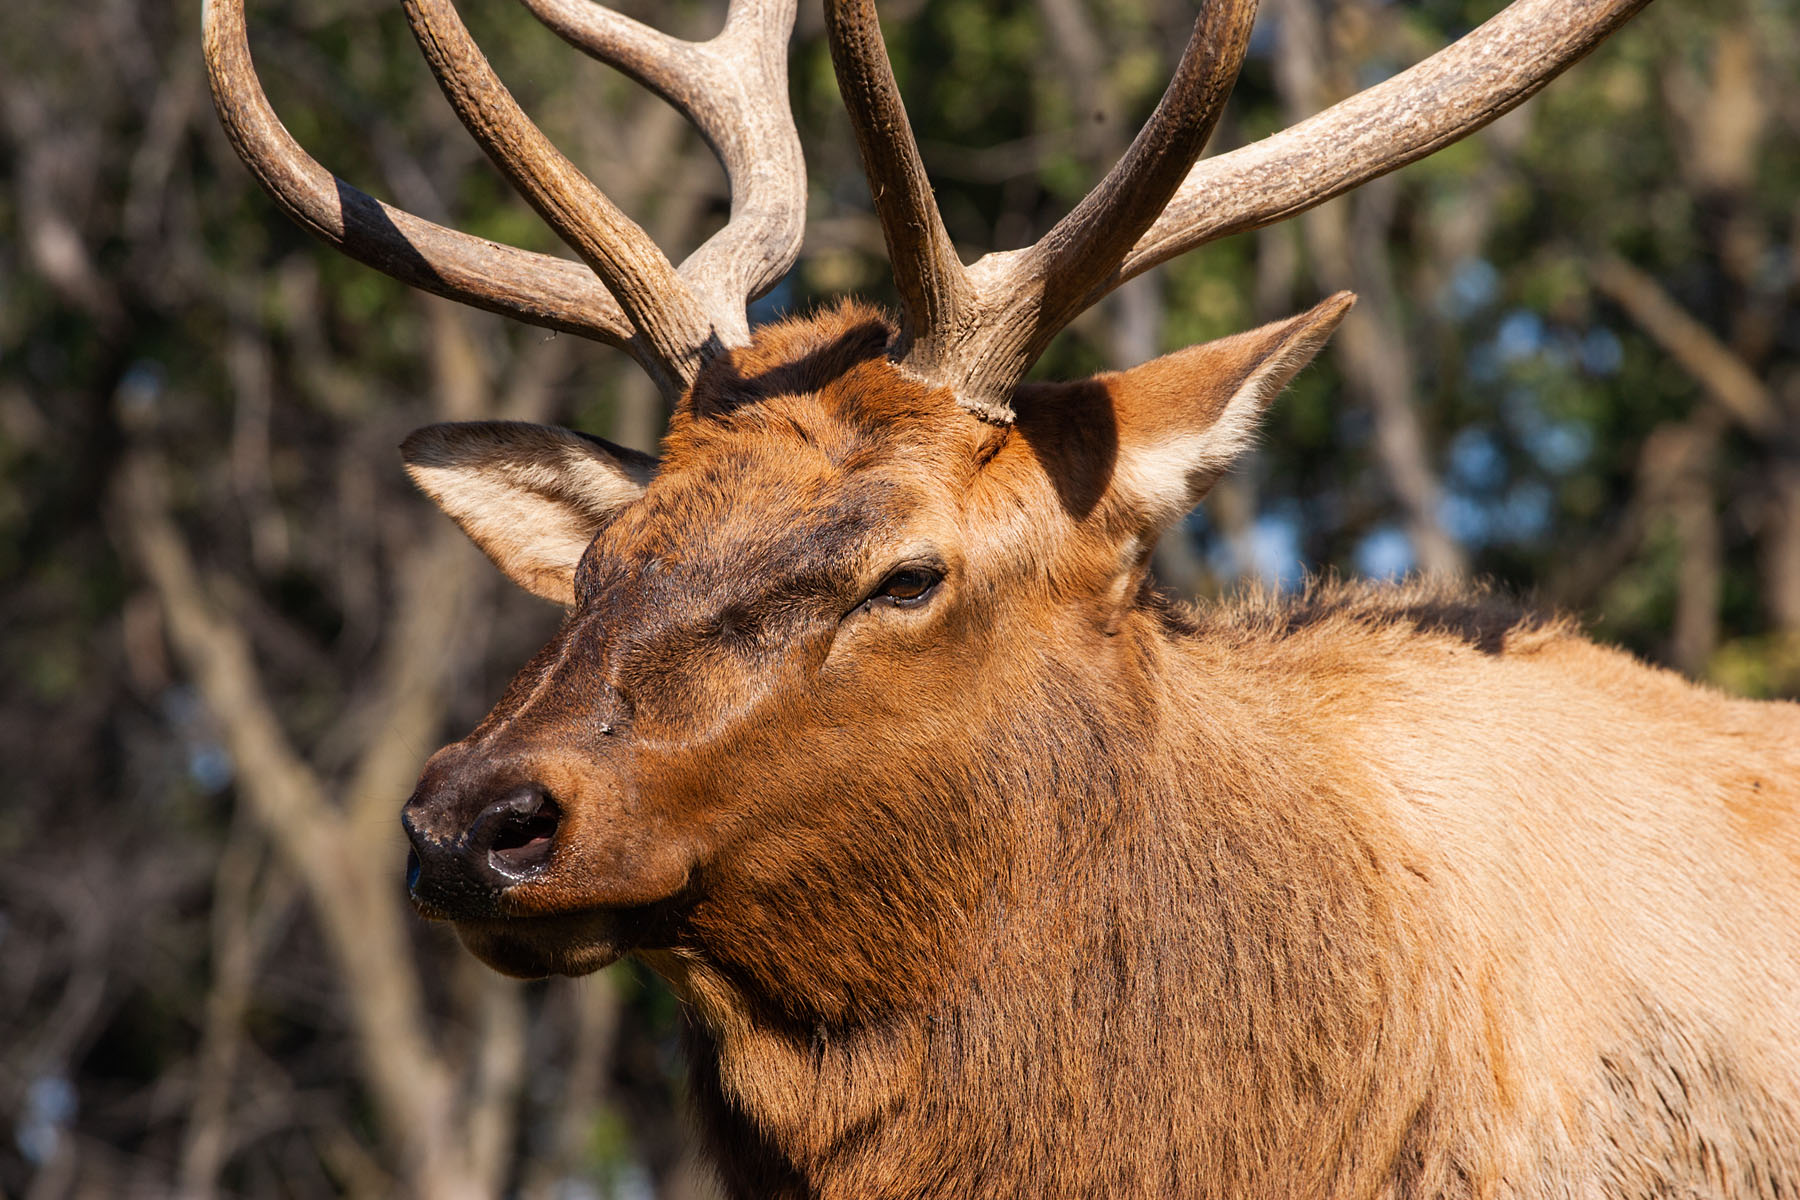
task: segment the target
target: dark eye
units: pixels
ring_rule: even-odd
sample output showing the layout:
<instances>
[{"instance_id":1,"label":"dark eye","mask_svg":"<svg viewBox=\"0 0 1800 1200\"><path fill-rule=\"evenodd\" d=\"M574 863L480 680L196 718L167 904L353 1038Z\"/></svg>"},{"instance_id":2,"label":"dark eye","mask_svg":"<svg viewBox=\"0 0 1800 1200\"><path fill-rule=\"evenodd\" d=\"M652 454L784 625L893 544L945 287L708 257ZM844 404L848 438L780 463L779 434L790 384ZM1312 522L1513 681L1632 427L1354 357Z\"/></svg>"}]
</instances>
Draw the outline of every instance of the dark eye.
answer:
<instances>
[{"instance_id":1,"label":"dark eye","mask_svg":"<svg viewBox=\"0 0 1800 1200\"><path fill-rule=\"evenodd\" d=\"M930 567L920 566L908 566L896 570L888 575L870 597L871 601L883 601L898 607L913 607L923 604L930 596L942 580L941 572Z\"/></svg>"}]
</instances>

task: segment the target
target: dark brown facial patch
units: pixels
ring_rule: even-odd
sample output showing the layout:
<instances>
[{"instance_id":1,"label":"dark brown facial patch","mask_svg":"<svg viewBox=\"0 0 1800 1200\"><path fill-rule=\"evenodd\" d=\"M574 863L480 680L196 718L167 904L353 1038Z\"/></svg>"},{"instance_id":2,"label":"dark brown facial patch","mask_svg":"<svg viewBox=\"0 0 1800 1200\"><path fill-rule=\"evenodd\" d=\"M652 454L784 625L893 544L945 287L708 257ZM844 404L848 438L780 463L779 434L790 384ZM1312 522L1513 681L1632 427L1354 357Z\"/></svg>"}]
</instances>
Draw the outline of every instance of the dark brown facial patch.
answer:
<instances>
[{"instance_id":1,"label":"dark brown facial patch","mask_svg":"<svg viewBox=\"0 0 1800 1200\"><path fill-rule=\"evenodd\" d=\"M596 539L578 574L578 617L603 643L604 677L627 701L641 732L666 735L713 726L734 707L769 685L768 671L797 672L821 659L841 618L859 602L872 548L895 542L905 507L901 485L885 480L842 479L820 486L827 496L795 495L782 474L750 470L737 477L729 488L689 479L646 496L643 503ZM695 511L716 511L722 494L754 507L769 519L746 530L727 520L671 534L671 527L690 526Z\"/></svg>"}]
</instances>

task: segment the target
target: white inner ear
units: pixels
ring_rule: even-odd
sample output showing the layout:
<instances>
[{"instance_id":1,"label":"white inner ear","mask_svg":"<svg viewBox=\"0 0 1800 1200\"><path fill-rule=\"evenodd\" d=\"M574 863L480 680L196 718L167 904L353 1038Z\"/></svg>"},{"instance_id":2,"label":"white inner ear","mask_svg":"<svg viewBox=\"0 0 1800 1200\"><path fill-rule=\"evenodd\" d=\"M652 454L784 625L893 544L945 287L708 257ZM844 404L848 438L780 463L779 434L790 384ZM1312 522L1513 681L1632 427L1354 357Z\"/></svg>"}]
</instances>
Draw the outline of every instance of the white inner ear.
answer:
<instances>
[{"instance_id":1,"label":"white inner ear","mask_svg":"<svg viewBox=\"0 0 1800 1200\"><path fill-rule=\"evenodd\" d=\"M409 475L511 579L535 594L567 605L573 602L574 569L597 529L622 507L639 497L656 466L654 459L550 427L494 422L431 426L410 436L403 447Z\"/></svg>"},{"instance_id":2,"label":"white inner ear","mask_svg":"<svg viewBox=\"0 0 1800 1200\"><path fill-rule=\"evenodd\" d=\"M598 526L582 508L558 502L533 476L539 471L513 471L490 468L474 471L446 467L414 469L411 473L415 483L441 506L500 567L534 594L546 594L539 582L544 577L571 576L570 597L573 571ZM562 599L559 585L550 598Z\"/></svg>"},{"instance_id":3,"label":"white inner ear","mask_svg":"<svg viewBox=\"0 0 1800 1200\"><path fill-rule=\"evenodd\" d=\"M1119 485L1136 496L1148 522L1159 527L1180 518L1193 508L1224 472L1254 444L1263 412L1289 382L1315 357L1339 322L1349 304L1338 304L1319 319L1331 300L1291 322L1295 327L1239 384L1210 426L1133 447L1123 447L1115 471Z\"/></svg>"},{"instance_id":4,"label":"white inner ear","mask_svg":"<svg viewBox=\"0 0 1800 1200\"><path fill-rule=\"evenodd\" d=\"M1231 396L1216 423L1204 430L1184 434L1122 452L1116 470L1120 484L1138 498L1147 518L1157 526L1185 515L1237 459L1253 446L1265 401L1266 377L1260 371Z\"/></svg>"}]
</instances>

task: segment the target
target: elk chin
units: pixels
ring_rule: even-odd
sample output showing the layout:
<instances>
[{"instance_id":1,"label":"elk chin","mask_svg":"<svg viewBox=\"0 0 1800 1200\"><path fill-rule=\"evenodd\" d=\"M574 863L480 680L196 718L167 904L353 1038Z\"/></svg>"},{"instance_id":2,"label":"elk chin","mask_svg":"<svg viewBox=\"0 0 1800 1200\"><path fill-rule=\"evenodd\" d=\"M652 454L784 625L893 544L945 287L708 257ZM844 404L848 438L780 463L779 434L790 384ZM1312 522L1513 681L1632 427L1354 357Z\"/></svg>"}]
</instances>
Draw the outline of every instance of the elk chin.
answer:
<instances>
[{"instance_id":1,"label":"elk chin","mask_svg":"<svg viewBox=\"0 0 1800 1200\"><path fill-rule=\"evenodd\" d=\"M475 957L497 972L514 978L533 979L556 975L577 976L589 974L612 964L639 945L645 922L643 915L628 911L591 911L540 917L483 919L457 921L454 925L460 941Z\"/></svg>"}]
</instances>

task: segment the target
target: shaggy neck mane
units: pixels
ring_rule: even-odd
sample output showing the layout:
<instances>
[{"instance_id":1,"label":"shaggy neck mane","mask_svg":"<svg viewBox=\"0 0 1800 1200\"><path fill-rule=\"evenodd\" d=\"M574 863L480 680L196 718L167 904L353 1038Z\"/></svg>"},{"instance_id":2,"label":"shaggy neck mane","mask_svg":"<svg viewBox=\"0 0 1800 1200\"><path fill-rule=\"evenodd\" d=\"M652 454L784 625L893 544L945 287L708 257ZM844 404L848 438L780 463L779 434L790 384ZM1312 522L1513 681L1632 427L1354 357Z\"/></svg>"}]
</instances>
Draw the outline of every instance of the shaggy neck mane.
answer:
<instances>
[{"instance_id":1,"label":"shaggy neck mane","mask_svg":"<svg viewBox=\"0 0 1800 1200\"><path fill-rule=\"evenodd\" d=\"M1220 682L1251 643L1296 645L1349 626L1386 657L1410 644L1452 644L1502 656L1565 634L1562 623L1535 618L1501 598L1420 585L1392 589L1316 582L1303 591L1186 608L1147 596L1110 672L1073 660L1030 672L1055 694L1026 698L978 740L995 748L963 792L1021 798L1009 810L939 828L945 838L984 828L992 841L896 845L875 827L842 859L787 877L779 893L719 891L713 910L696 914L697 945L657 960L697 1008L696 1089L714 1137L766 1148L749 1191L798 1175L816 1184L865 1160L873 1132L895 1154L912 1138L966 1161L993 1161L999 1178L1056 1189L1056 1147L1029 1145L1031 1111L1136 1089L1181 1103L1217 1158L1222 1182L1260 1163L1258 1179L1323 1180L1344 1165L1298 1130L1336 1102L1343 1126L1388 1121L1378 1140L1394 1150L1425 1132L1400 1097L1419 1094L1436 1049L1394 1050L1432 1018L1436 986L1399 952L1431 922L1411 905L1406 856L1320 778L1295 773L1280 747L1296 730L1263 728L1257 707L1232 696L1260 689L1257 679ZM1119 672L1163 687L1212 689L1205 719L1170 727ZM1189 1047L1180 1074L1210 1081L1205 1097L1172 1092L1156 1047L1174 1034ZM966 816L968 799L940 792L931 803ZM1252 1144L1246 1132L1292 1128L1296 1136ZM1390 1042L1379 1077L1374 1054Z\"/></svg>"}]
</instances>

